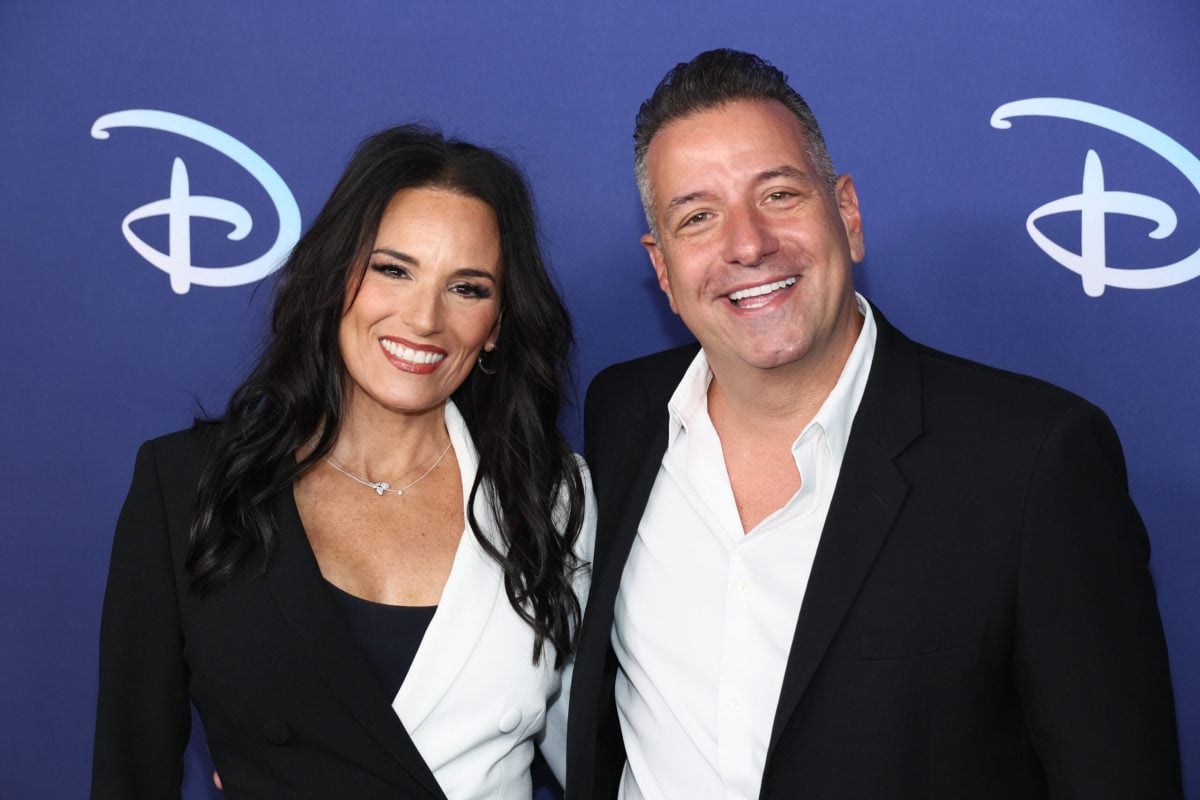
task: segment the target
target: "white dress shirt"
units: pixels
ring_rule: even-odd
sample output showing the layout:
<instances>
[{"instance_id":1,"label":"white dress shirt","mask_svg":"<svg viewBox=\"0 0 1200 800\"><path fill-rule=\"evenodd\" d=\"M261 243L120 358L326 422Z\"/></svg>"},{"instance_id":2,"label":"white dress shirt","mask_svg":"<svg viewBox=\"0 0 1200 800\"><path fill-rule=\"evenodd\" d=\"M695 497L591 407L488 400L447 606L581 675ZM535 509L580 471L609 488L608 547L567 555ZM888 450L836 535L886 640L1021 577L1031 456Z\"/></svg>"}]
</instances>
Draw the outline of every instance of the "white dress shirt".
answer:
<instances>
[{"instance_id":1,"label":"white dress shirt","mask_svg":"<svg viewBox=\"0 0 1200 800\"><path fill-rule=\"evenodd\" d=\"M620 665L616 681L616 701L627 757L619 795L626 800L665 800L719 798L754 800L759 794L768 743L794 630L853 421L864 391L873 356L876 328L868 303L857 297L865 322L839 379L816 415L791 446L802 486L789 501L748 532L743 529L727 473L721 443L707 410L707 390L713 376L701 350L669 400L668 446L627 561L616 601L612 643Z\"/></svg>"}]
</instances>

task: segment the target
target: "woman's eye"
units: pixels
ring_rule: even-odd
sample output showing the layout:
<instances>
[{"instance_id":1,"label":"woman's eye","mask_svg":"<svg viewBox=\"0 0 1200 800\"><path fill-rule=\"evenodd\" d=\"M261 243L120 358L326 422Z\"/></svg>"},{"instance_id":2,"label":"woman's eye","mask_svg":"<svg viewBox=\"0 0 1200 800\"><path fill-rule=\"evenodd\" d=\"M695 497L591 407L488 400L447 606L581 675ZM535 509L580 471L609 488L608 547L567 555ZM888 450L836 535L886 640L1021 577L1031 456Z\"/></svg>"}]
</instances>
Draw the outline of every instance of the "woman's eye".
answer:
<instances>
[{"instance_id":1,"label":"woman's eye","mask_svg":"<svg viewBox=\"0 0 1200 800\"><path fill-rule=\"evenodd\" d=\"M463 297L483 299L492 296L492 290L483 284L465 283L453 285L451 290L455 293Z\"/></svg>"},{"instance_id":2,"label":"woman's eye","mask_svg":"<svg viewBox=\"0 0 1200 800\"><path fill-rule=\"evenodd\" d=\"M407 276L408 272L405 267L392 263L378 263L371 266L372 270L380 274L390 277L398 278Z\"/></svg>"}]
</instances>

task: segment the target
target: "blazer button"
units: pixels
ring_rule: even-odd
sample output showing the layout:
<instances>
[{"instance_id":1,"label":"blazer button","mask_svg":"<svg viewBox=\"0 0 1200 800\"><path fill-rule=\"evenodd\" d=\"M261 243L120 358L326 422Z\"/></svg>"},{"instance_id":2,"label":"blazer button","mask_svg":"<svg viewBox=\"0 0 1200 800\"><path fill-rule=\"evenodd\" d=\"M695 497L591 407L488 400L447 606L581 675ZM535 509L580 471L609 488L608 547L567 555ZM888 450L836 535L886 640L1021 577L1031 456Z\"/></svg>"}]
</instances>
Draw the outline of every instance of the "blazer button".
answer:
<instances>
[{"instance_id":1,"label":"blazer button","mask_svg":"<svg viewBox=\"0 0 1200 800\"><path fill-rule=\"evenodd\" d=\"M273 720L266 723L263 728L263 734L267 741L274 745L282 745L289 741L291 733L288 725L284 722L280 720Z\"/></svg>"},{"instance_id":2,"label":"blazer button","mask_svg":"<svg viewBox=\"0 0 1200 800\"><path fill-rule=\"evenodd\" d=\"M520 711L516 709L510 709L501 716L498 725L499 731L506 734L510 733L517 729L522 719L522 715Z\"/></svg>"}]
</instances>

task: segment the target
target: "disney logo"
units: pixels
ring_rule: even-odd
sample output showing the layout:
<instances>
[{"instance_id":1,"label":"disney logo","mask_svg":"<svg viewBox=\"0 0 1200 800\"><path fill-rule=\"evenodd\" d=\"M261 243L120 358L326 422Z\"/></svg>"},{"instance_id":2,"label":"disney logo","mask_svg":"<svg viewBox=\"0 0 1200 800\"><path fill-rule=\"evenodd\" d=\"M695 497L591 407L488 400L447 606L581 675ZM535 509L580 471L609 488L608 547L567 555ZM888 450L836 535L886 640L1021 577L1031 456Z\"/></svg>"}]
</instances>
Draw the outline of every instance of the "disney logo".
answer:
<instances>
[{"instance_id":1,"label":"disney logo","mask_svg":"<svg viewBox=\"0 0 1200 800\"><path fill-rule=\"evenodd\" d=\"M1026 220L1027 232L1036 244L1055 261L1080 275L1085 293L1092 297L1101 296L1107 286L1134 289L1154 289L1180 284L1200 276L1200 249L1177 262L1164 266L1140 268L1115 268L1106 263L1106 214L1121 214L1149 220L1157 226L1147 234L1153 239L1164 239L1174 232L1177 222L1175 211L1160 199L1137 193L1108 190L1105 185L1103 167L1099 154L1089 149L1085 158L1081 193L1053 200L1034 210ZM1013 117L1040 116L1073 120L1109 130L1129 138L1161 156L1182 173L1200 194L1200 160L1172 138L1143 122L1115 110L1082 101L1060 98L1029 98L1003 104L992 113L991 126L998 129L1009 129ZM1078 211L1081 225L1080 252L1075 253L1054 242L1037 228L1036 222L1045 216Z\"/></svg>"},{"instance_id":2,"label":"disney logo","mask_svg":"<svg viewBox=\"0 0 1200 800\"><path fill-rule=\"evenodd\" d=\"M247 263L222 268L197 266L192 263L191 219L198 216L231 224L227 239L241 241L252 229L252 217L243 206L227 199L191 194L187 166L181 157L174 158L168 197L148 203L128 213L122 222L122 232L129 245L148 262L169 275L171 288L178 294L187 293L193 284L214 287L228 287L255 282L274 271L299 238L301 221L297 203L281 176L254 151L231 136L207 124L181 115L157 110L131 109L103 115L94 122L90 134L97 139L109 139L110 129L123 127L144 128L172 133L201 143L228 157L248 172L266 191L278 214L279 230L274 244L263 254ZM152 248L131 229L134 222L155 216L166 216L168 221L168 244L165 252Z\"/></svg>"}]
</instances>

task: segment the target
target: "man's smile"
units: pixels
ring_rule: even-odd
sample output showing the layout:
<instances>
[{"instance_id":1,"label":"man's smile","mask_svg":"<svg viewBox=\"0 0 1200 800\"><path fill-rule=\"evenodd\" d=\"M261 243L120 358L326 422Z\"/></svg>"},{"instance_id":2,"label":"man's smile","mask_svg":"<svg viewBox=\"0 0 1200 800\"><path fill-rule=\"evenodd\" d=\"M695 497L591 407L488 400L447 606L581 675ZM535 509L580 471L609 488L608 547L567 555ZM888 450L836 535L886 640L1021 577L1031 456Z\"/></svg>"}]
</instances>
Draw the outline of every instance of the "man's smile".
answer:
<instances>
[{"instance_id":1,"label":"man's smile","mask_svg":"<svg viewBox=\"0 0 1200 800\"><path fill-rule=\"evenodd\" d=\"M790 276L790 277L737 290L726 295L727 299L737 308L755 308L763 306L771 300L776 293L788 289L796 283L798 276Z\"/></svg>"}]
</instances>

